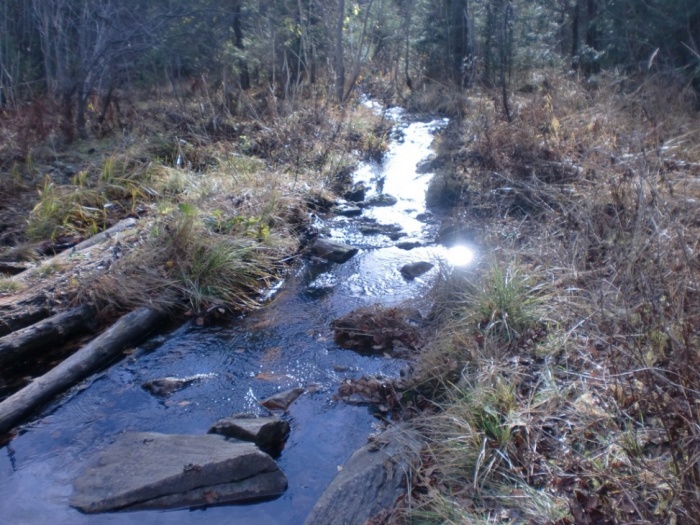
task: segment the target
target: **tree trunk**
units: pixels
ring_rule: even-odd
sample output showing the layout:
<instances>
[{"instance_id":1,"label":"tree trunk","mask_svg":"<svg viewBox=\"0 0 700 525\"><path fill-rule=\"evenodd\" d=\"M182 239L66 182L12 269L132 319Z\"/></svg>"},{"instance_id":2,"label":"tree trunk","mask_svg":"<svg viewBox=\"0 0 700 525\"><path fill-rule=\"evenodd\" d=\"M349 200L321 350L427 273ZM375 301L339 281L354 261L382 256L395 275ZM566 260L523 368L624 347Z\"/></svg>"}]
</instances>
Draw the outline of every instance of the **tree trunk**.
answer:
<instances>
[{"instance_id":1,"label":"tree trunk","mask_svg":"<svg viewBox=\"0 0 700 525\"><path fill-rule=\"evenodd\" d=\"M575 0L571 19L572 36L571 47L571 56L572 62L576 67L578 62L579 46L579 31L580 9L580 0Z\"/></svg>"},{"instance_id":2,"label":"tree trunk","mask_svg":"<svg viewBox=\"0 0 700 525\"><path fill-rule=\"evenodd\" d=\"M241 22L241 2L236 0L234 7L233 21L234 41L235 47L240 51L244 50L242 25ZM240 57L238 61L239 73L239 80L241 89L246 90L250 89L250 76L247 62L244 57Z\"/></svg>"},{"instance_id":3,"label":"tree trunk","mask_svg":"<svg viewBox=\"0 0 700 525\"><path fill-rule=\"evenodd\" d=\"M509 30L511 13L511 9L510 0L502 0L500 19L500 26L499 30L500 36L499 48L500 68L499 73L503 107L504 113L508 122L512 121L508 95L508 77L507 72L509 71L510 55L511 48L510 43L510 34Z\"/></svg>"},{"instance_id":4,"label":"tree trunk","mask_svg":"<svg viewBox=\"0 0 700 525\"><path fill-rule=\"evenodd\" d=\"M16 361L29 356L38 349L44 346L54 346L63 342L68 336L89 326L94 317L93 309L84 305L58 314L54 316L0 338L0 364Z\"/></svg>"},{"instance_id":5,"label":"tree trunk","mask_svg":"<svg viewBox=\"0 0 700 525\"><path fill-rule=\"evenodd\" d=\"M86 117L87 95L80 89L77 95L76 127L77 133L79 138L83 139L87 138Z\"/></svg>"},{"instance_id":6,"label":"tree trunk","mask_svg":"<svg viewBox=\"0 0 700 525\"><path fill-rule=\"evenodd\" d=\"M342 104L344 100L345 70L344 61L343 38L343 29L345 14L345 0L338 0L338 17L336 31L336 44L335 57L336 79L336 95L338 102Z\"/></svg>"},{"instance_id":7,"label":"tree trunk","mask_svg":"<svg viewBox=\"0 0 700 525\"><path fill-rule=\"evenodd\" d=\"M70 143L75 139L73 116L73 97L74 89L69 90L65 90L62 95L61 99L62 113L62 119L60 127L66 141L66 142Z\"/></svg>"},{"instance_id":8,"label":"tree trunk","mask_svg":"<svg viewBox=\"0 0 700 525\"><path fill-rule=\"evenodd\" d=\"M587 54L592 50L597 52L599 49L600 31L598 25L599 9L598 0L587 0L587 27L585 41L586 41L586 45L589 49ZM587 57L584 65L586 74L598 73L600 66L598 59L594 57Z\"/></svg>"},{"instance_id":9,"label":"tree trunk","mask_svg":"<svg viewBox=\"0 0 700 525\"><path fill-rule=\"evenodd\" d=\"M138 341L155 328L162 318L162 314L155 310L143 307L124 316L105 332L50 371L4 401L0 405L0 435L10 430L34 410L71 386L107 364L119 356L125 347Z\"/></svg>"},{"instance_id":10,"label":"tree trunk","mask_svg":"<svg viewBox=\"0 0 700 525\"><path fill-rule=\"evenodd\" d=\"M449 49L446 50L452 56L452 75L457 84L464 88L465 81L465 65L468 58L469 50L468 17L468 3L464 0L451 0L450 4L449 18L451 21L448 42Z\"/></svg>"}]
</instances>

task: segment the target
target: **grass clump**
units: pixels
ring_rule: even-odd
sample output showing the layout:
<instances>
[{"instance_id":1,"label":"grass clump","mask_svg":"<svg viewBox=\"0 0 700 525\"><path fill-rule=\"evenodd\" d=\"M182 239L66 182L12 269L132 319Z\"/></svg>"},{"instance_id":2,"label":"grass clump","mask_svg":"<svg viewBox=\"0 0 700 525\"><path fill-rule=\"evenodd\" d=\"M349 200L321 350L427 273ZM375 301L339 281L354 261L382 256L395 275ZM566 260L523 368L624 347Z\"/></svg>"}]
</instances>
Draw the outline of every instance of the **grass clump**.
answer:
<instances>
[{"instance_id":1,"label":"grass clump","mask_svg":"<svg viewBox=\"0 0 700 525\"><path fill-rule=\"evenodd\" d=\"M192 205L181 204L166 216L156 221L147 237L143 238L138 249L119 262L112 272L99 277L83 289L83 294L100 304L120 309L155 303L161 308L170 310L185 309L195 313L202 313L219 309L227 311L246 311L260 306L258 298L280 275L283 269L280 261L289 249L291 243L275 234L268 233L265 237L244 234L234 235L214 232L201 220L198 210Z\"/></svg>"},{"instance_id":2,"label":"grass clump","mask_svg":"<svg viewBox=\"0 0 700 525\"><path fill-rule=\"evenodd\" d=\"M13 280L9 278L0 278L0 293L14 293L22 289L22 284Z\"/></svg>"},{"instance_id":3,"label":"grass clump","mask_svg":"<svg viewBox=\"0 0 700 525\"><path fill-rule=\"evenodd\" d=\"M38 189L39 200L30 213L27 228L27 235L31 240L52 239L64 235L77 235L88 236L96 234L127 214L134 211L138 204L150 201L157 195L148 185L149 173L148 166L142 163L136 163L124 158L107 157L100 170L90 169L80 172L72 177L71 184L59 185L46 175L42 188Z\"/></svg>"}]
</instances>

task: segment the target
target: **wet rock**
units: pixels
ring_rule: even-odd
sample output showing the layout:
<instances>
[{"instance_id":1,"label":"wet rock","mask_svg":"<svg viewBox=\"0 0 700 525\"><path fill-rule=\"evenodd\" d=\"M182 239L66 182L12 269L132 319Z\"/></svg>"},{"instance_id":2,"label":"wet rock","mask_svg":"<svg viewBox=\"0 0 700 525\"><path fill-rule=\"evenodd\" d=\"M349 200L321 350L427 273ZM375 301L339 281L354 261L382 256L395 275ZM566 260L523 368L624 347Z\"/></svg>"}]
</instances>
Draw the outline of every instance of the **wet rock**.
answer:
<instances>
[{"instance_id":1,"label":"wet rock","mask_svg":"<svg viewBox=\"0 0 700 525\"><path fill-rule=\"evenodd\" d=\"M343 204L341 203L331 208L331 212L337 215L345 216L350 217L358 216L362 214L362 209L357 206L349 204Z\"/></svg>"},{"instance_id":2,"label":"wet rock","mask_svg":"<svg viewBox=\"0 0 700 525\"><path fill-rule=\"evenodd\" d=\"M407 240L408 241L403 241L396 244L396 247L403 250L410 250L423 246L423 242L414 240L413 241Z\"/></svg>"},{"instance_id":3,"label":"wet rock","mask_svg":"<svg viewBox=\"0 0 700 525\"><path fill-rule=\"evenodd\" d=\"M245 441L253 442L263 450L270 452L277 453L281 451L290 432L290 426L288 422L274 417L257 417L250 415L242 415L222 419L218 421L209 429L209 433L220 434L229 437Z\"/></svg>"},{"instance_id":4,"label":"wet rock","mask_svg":"<svg viewBox=\"0 0 700 525\"><path fill-rule=\"evenodd\" d=\"M416 262L409 263L400 268L400 272L405 278L411 280L427 272L435 266L433 264L425 261L420 261Z\"/></svg>"},{"instance_id":5,"label":"wet rock","mask_svg":"<svg viewBox=\"0 0 700 525\"><path fill-rule=\"evenodd\" d=\"M229 442L221 435L169 435L145 432L134 432L120 435L113 444L95 456L73 483L74 491L69 504L87 513L144 509L168 509L226 503L277 496L286 489L286 478L273 459L251 443Z\"/></svg>"},{"instance_id":6,"label":"wet rock","mask_svg":"<svg viewBox=\"0 0 700 525\"><path fill-rule=\"evenodd\" d=\"M372 517L393 506L398 498L406 491L412 467L418 460L421 443L416 432L402 426L392 428L375 437L372 441L355 452L343 467L319 499L305 521L305 525L364 525Z\"/></svg>"},{"instance_id":7,"label":"wet rock","mask_svg":"<svg viewBox=\"0 0 700 525\"><path fill-rule=\"evenodd\" d=\"M384 207L391 206L395 205L398 201L394 196L387 194L382 193L382 194L372 196L363 203L365 207Z\"/></svg>"},{"instance_id":8,"label":"wet rock","mask_svg":"<svg viewBox=\"0 0 700 525\"><path fill-rule=\"evenodd\" d=\"M339 263L344 263L358 253L358 249L344 244L322 239L317 239L312 246L311 250L314 255L328 261Z\"/></svg>"},{"instance_id":9,"label":"wet rock","mask_svg":"<svg viewBox=\"0 0 700 525\"><path fill-rule=\"evenodd\" d=\"M142 387L157 396L167 396L186 387L195 382L211 378L216 377L216 374L212 373L206 374L198 374L182 378L172 377L168 377L150 380L142 384Z\"/></svg>"},{"instance_id":10,"label":"wet rock","mask_svg":"<svg viewBox=\"0 0 700 525\"><path fill-rule=\"evenodd\" d=\"M297 398L303 394L305 390L302 388L296 388L294 389L288 390L274 395L261 402L261 405L270 410L286 410Z\"/></svg>"},{"instance_id":11,"label":"wet rock","mask_svg":"<svg viewBox=\"0 0 700 525\"><path fill-rule=\"evenodd\" d=\"M427 211L428 212L423 212L416 215L416 220L417 220L421 222L428 222L433 218L433 214L431 212Z\"/></svg>"},{"instance_id":12,"label":"wet rock","mask_svg":"<svg viewBox=\"0 0 700 525\"><path fill-rule=\"evenodd\" d=\"M367 188L364 182L355 183L349 191L345 193L344 198L349 201L354 202L361 202L365 200Z\"/></svg>"}]
</instances>

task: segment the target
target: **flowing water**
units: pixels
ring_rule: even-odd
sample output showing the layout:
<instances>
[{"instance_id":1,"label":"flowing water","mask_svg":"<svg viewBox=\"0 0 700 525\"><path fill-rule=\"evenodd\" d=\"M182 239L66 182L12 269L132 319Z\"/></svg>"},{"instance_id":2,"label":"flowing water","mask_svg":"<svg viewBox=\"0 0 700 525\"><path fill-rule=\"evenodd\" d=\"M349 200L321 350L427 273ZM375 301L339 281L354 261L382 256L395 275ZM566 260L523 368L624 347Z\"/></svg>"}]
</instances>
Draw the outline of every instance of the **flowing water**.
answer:
<instances>
[{"instance_id":1,"label":"flowing water","mask_svg":"<svg viewBox=\"0 0 700 525\"><path fill-rule=\"evenodd\" d=\"M424 295L436 273L437 268L410 282L397 271L407 262L450 258L449 250L429 244L435 233L436 223L416 218L425 211L425 193L431 174L416 174L416 164L429 155L434 132L447 121L411 122L395 109L389 114L396 122L389 150L382 163L362 163L354 177L371 187L370 196L381 188L399 200L394 206L366 209L360 218L317 218L318 226L330 237L361 248L359 254L343 265L301 264L283 284L270 304L256 313L221 327L198 327L190 323L167 335L147 342L127 358L78 387L51 406L12 441L0 450L0 522L4 524L186 524L211 523L271 525L302 523L321 493L354 450L365 443L378 424L367 407L350 405L332 399L341 381L366 375L397 376L404 362L381 356L364 356L335 346L329 326L330 322L358 307L377 303L388 305ZM291 425L291 435L277 463L288 477L289 489L278 499L253 504L212 507L201 510L84 515L68 506L72 482L88 458L124 431L202 434L218 419L240 412L259 411L257 400L297 386L310 387L285 414ZM165 398L157 398L140 387L146 381L167 376L182 377L204 373L203 379ZM396 241L383 234L365 235L360 230L372 223L399 225L407 236L398 241L414 240L424 245L409 251L395 247ZM471 256L470 251L455 252L464 264Z\"/></svg>"}]
</instances>

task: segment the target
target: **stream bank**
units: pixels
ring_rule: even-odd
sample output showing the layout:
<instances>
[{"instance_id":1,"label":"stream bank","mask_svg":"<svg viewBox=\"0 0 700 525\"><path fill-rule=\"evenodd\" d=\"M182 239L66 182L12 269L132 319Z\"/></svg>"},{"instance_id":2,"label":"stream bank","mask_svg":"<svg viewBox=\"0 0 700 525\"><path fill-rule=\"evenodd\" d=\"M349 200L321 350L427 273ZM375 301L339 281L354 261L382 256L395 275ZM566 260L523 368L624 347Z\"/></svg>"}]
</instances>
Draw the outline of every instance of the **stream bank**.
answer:
<instances>
[{"instance_id":1,"label":"stream bank","mask_svg":"<svg viewBox=\"0 0 700 525\"><path fill-rule=\"evenodd\" d=\"M375 205L362 207L358 216L316 217L316 225L323 237L355 247L359 252L342 265L314 259L297 267L278 291L270 306L226 326L204 327L191 323L162 338L152 340L133 351L124 361L85 382L55 404L4 448L0 461L0 507L11 522L43 523L50 515L53 523L131 523L136 519L144 523L203 523L218 518L230 523L300 523L351 453L366 442L367 435L378 428L378 422L366 406L335 401L335 391L346 381L363 377L397 377L406 361L380 355L365 355L341 349L333 341L329 323L356 309L376 304L391 306L424 295L439 266L408 279L400 270L406 263L437 262L447 257L447 249L432 245L439 222L424 210L425 191L431 175L416 172L416 166L429 155L432 136L446 121L412 122L395 109L390 116L398 121L384 162L362 164L355 174L355 181L368 187L364 200ZM290 388L304 388L306 393L294 402L284 416L292 428L289 439L277 462L289 481L289 488L279 499L242 506L210 507L203 511L146 512L85 516L68 506L72 482L88 458L109 444L117 434L128 431L180 434L204 434L214 421L241 412L264 414L258 401ZM200 375L204 378L166 396L154 396L141 386L161 377L182 377Z\"/></svg>"}]
</instances>

